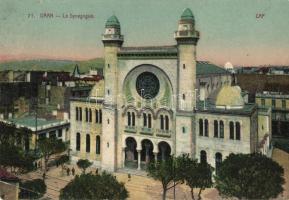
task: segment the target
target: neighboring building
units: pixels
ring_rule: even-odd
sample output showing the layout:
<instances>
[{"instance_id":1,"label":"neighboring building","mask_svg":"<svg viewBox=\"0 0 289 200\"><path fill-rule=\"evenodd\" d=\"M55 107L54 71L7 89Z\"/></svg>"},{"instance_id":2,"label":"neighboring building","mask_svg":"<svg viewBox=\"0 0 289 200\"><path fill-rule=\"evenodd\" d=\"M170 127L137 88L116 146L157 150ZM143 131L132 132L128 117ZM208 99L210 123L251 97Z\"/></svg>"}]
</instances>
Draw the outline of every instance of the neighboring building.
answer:
<instances>
[{"instance_id":1,"label":"neighboring building","mask_svg":"<svg viewBox=\"0 0 289 200\"><path fill-rule=\"evenodd\" d=\"M259 106L263 108L271 108L272 110L272 128L273 136L276 136L289 137L289 95L287 94L280 93L276 92L265 92L261 93L257 93L255 99L257 100L255 100L258 105Z\"/></svg>"},{"instance_id":2,"label":"neighboring building","mask_svg":"<svg viewBox=\"0 0 289 200\"><path fill-rule=\"evenodd\" d=\"M104 80L102 79L97 82L93 88L90 88L88 96L83 96L83 94L77 96L78 93L74 96L70 98L70 108L71 132L72 133L70 140L75 142L71 143L72 155L72 161L80 158L92 160L95 165L100 165L101 157L101 151L102 129L102 123L103 119L102 108L104 92Z\"/></svg>"},{"instance_id":3,"label":"neighboring building","mask_svg":"<svg viewBox=\"0 0 289 200\"><path fill-rule=\"evenodd\" d=\"M259 117L258 105L245 103L240 87L232 86L235 82L228 71L222 68L207 62L197 62L196 57L196 48L200 34L195 28L194 17L190 9L186 9L182 15L175 33L176 45L166 46L131 47L122 47L123 40L118 19L114 16L110 17L106 23L102 41L104 45L104 85L96 84L92 91L104 91L96 95L92 93L86 98L71 98L71 138L70 142L74 160L81 158L87 158L93 161L95 165L109 171L125 168L143 169L152 160L166 159L170 155L179 155L185 153L204 162L206 161L218 169L222 160L231 153L244 153L263 152L270 157L270 148L262 143L270 144L271 134L269 121L264 119L270 118L270 108L261 114L268 117ZM258 121L267 129L258 135ZM263 137L266 133L270 137Z\"/></svg>"},{"instance_id":4,"label":"neighboring building","mask_svg":"<svg viewBox=\"0 0 289 200\"><path fill-rule=\"evenodd\" d=\"M14 118L6 120L0 120L0 121L11 124L11 123L15 124L16 128L20 128L24 127L27 128L32 131L32 136L29 141L25 141L24 148L26 150L34 150L36 147L36 143L39 138L45 137L49 138L50 137L55 137L65 142L65 141L69 141L70 137L70 124L68 119L68 115L67 115L64 120L57 119L55 118L47 119L39 117L31 116L27 116L19 118Z\"/></svg>"}]
</instances>

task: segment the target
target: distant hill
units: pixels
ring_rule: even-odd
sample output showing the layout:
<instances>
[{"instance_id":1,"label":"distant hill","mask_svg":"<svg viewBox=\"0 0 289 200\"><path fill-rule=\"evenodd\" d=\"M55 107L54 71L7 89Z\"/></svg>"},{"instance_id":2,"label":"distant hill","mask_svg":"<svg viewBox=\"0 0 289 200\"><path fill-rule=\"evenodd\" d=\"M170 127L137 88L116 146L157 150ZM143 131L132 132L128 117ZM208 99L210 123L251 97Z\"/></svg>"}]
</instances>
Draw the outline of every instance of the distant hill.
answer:
<instances>
[{"instance_id":1,"label":"distant hill","mask_svg":"<svg viewBox=\"0 0 289 200\"><path fill-rule=\"evenodd\" d=\"M102 58L95 58L97 59L93 59L85 61L81 61L59 60L32 60L16 61L12 61L1 63L0 64L0 71L8 70L35 71L59 71L72 72L76 64L78 64L81 73L83 73L88 72L91 68L95 69L99 69L103 68L104 63L104 59Z\"/></svg>"}]
</instances>

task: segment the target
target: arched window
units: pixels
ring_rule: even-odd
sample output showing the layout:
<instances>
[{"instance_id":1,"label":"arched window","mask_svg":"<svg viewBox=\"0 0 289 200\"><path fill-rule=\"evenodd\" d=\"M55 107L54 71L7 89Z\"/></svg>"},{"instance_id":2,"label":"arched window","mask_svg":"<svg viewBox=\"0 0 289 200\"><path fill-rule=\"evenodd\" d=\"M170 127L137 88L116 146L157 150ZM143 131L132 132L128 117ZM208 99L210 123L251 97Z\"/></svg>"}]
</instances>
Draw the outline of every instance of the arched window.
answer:
<instances>
[{"instance_id":1,"label":"arched window","mask_svg":"<svg viewBox=\"0 0 289 200\"><path fill-rule=\"evenodd\" d=\"M80 146L81 142L80 133L77 133L76 136L76 151L80 151Z\"/></svg>"},{"instance_id":2,"label":"arched window","mask_svg":"<svg viewBox=\"0 0 289 200\"><path fill-rule=\"evenodd\" d=\"M241 134L241 130L240 123L238 122L236 122L236 140L240 140Z\"/></svg>"},{"instance_id":3,"label":"arched window","mask_svg":"<svg viewBox=\"0 0 289 200\"><path fill-rule=\"evenodd\" d=\"M86 152L89 153L90 151L90 136L88 133L86 136Z\"/></svg>"},{"instance_id":4,"label":"arched window","mask_svg":"<svg viewBox=\"0 0 289 200\"><path fill-rule=\"evenodd\" d=\"M146 113L143 113L143 127L147 127L147 117Z\"/></svg>"},{"instance_id":5,"label":"arched window","mask_svg":"<svg viewBox=\"0 0 289 200\"><path fill-rule=\"evenodd\" d=\"M203 163L207 163L207 156L206 151L202 150L200 153L200 162Z\"/></svg>"},{"instance_id":6,"label":"arched window","mask_svg":"<svg viewBox=\"0 0 289 200\"><path fill-rule=\"evenodd\" d=\"M89 122L92 122L92 111L93 110L89 109Z\"/></svg>"},{"instance_id":7,"label":"arched window","mask_svg":"<svg viewBox=\"0 0 289 200\"><path fill-rule=\"evenodd\" d=\"M127 112L127 125L130 126L131 126L131 113L129 112Z\"/></svg>"},{"instance_id":8,"label":"arched window","mask_svg":"<svg viewBox=\"0 0 289 200\"><path fill-rule=\"evenodd\" d=\"M220 138L224 138L224 122L222 121L220 121Z\"/></svg>"},{"instance_id":9,"label":"arched window","mask_svg":"<svg viewBox=\"0 0 289 200\"><path fill-rule=\"evenodd\" d=\"M202 136L203 136L203 119L199 119L199 135Z\"/></svg>"},{"instance_id":10,"label":"arched window","mask_svg":"<svg viewBox=\"0 0 289 200\"><path fill-rule=\"evenodd\" d=\"M233 141L234 137L234 124L231 120L229 124L230 134L230 139L232 139Z\"/></svg>"},{"instance_id":11,"label":"arched window","mask_svg":"<svg viewBox=\"0 0 289 200\"><path fill-rule=\"evenodd\" d=\"M164 130L164 119L163 115L160 115L160 129L163 130Z\"/></svg>"},{"instance_id":12,"label":"arched window","mask_svg":"<svg viewBox=\"0 0 289 200\"><path fill-rule=\"evenodd\" d=\"M169 130L169 118L166 114L165 119L165 130Z\"/></svg>"},{"instance_id":13,"label":"arched window","mask_svg":"<svg viewBox=\"0 0 289 200\"><path fill-rule=\"evenodd\" d=\"M80 106L79 111L79 120L82 121L82 108Z\"/></svg>"},{"instance_id":14,"label":"arched window","mask_svg":"<svg viewBox=\"0 0 289 200\"><path fill-rule=\"evenodd\" d=\"M135 126L135 114L136 113L132 112L132 126Z\"/></svg>"},{"instance_id":15,"label":"arched window","mask_svg":"<svg viewBox=\"0 0 289 200\"><path fill-rule=\"evenodd\" d=\"M76 120L79 120L79 110L77 106L75 111L76 115Z\"/></svg>"},{"instance_id":16,"label":"arched window","mask_svg":"<svg viewBox=\"0 0 289 200\"><path fill-rule=\"evenodd\" d=\"M85 108L85 121L88 122L88 108Z\"/></svg>"},{"instance_id":17,"label":"arched window","mask_svg":"<svg viewBox=\"0 0 289 200\"><path fill-rule=\"evenodd\" d=\"M186 133L186 128L184 127L182 127L182 132L185 133Z\"/></svg>"},{"instance_id":18,"label":"arched window","mask_svg":"<svg viewBox=\"0 0 289 200\"><path fill-rule=\"evenodd\" d=\"M218 174L222 161L222 154L218 152L218 153L215 154L215 164L216 174Z\"/></svg>"},{"instance_id":19,"label":"arched window","mask_svg":"<svg viewBox=\"0 0 289 200\"><path fill-rule=\"evenodd\" d=\"M216 120L214 120L214 137L218 137L218 121Z\"/></svg>"},{"instance_id":20,"label":"arched window","mask_svg":"<svg viewBox=\"0 0 289 200\"><path fill-rule=\"evenodd\" d=\"M151 114L148 114L148 128L151 128Z\"/></svg>"},{"instance_id":21,"label":"arched window","mask_svg":"<svg viewBox=\"0 0 289 200\"><path fill-rule=\"evenodd\" d=\"M100 108L99 113L99 123L102 123L102 110Z\"/></svg>"},{"instance_id":22,"label":"arched window","mask_svg":"<svg viewBox=\"0 0 289 200\"><path fill-rule=\"evenodd\" d=\"M100 154L100 136L96 136L96 154Z\"/></svg>"},{"instance_id":23,"label":"arched window","mask_svg":"<svg viewBox=\"0 0 289 200\"><path fill-rule=\"evenodd\" d=\"M98 123L99 123L99 111L97 110L95 110L95 122Z\"/></svg>"},{"instance_id":24,"label":"arched window","mask_svg":"<svg viewBox=\"0 0 289 200\"><path fill-rule=\"evenodd\" d=\"M205 119L205 136L208 137L209 136L209 132L208 121L209 120Z\"/></svg>"}]
</instances>

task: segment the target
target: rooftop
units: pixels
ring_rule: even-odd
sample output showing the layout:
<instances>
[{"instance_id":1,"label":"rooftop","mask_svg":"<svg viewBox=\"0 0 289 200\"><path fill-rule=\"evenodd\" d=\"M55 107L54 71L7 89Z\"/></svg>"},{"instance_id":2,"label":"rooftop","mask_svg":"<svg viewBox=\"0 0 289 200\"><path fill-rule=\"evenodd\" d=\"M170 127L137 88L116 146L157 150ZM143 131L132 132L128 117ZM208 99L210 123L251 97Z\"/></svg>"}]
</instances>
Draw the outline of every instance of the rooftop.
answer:
<instances>
[{"instance_id":1,"label":"rooftop","mask_svg":"<svg viewBox=\"0 0 289 200\"><path fill-rule=\"evenodd\" d=\"M161 53L177 53L178 51L177 47L174 45L170 45L172 46L149 46L131 47L121 47L119 54L128 53Z\"/></svg>"},{"instance_id":2,"label":"rooftop","mask_svg":"<svg viewBox=\"0 0 289 200\"><path fill-rule=\"evenodd\" d=\"M34 116L27 116L25 117L17 118L5 120L6 122L13 123L15 124L17 128L20 127L25 127L33 131L36 131L36 120ZM38 131L50 128L55 127L62 125L65 125L69 123L68 120L51 119L37 118L37 129Z\"/></svg>"},{"instance_id":3,"label":"rooftop","mask_svg":"<svg viewBox=\"0 0 289 200\"><path fill-rule=\"evenodd\" d=\"M223 68L219 66L213 64L206 61L197 61L196 74L199 75L216 74L228 74L230 73Z\"/></svg>"},{"instance_id":4,"label":"rooftop","mask_svg":"<svg viewBox=\"0 0 289 200\"><path fill-rule=\"evenodd\" d=\"M230 109L216 108L216 106L212 103L209 101L205 101L205 107L204 105L204 101L198 101L197 104L197 112L205 112L220 114L236 115L240 115L251 116L253 112L257 109L257 106L258 105L249 103L244 105L243 108L237 109Z\"/></svg>"}]
</instances>

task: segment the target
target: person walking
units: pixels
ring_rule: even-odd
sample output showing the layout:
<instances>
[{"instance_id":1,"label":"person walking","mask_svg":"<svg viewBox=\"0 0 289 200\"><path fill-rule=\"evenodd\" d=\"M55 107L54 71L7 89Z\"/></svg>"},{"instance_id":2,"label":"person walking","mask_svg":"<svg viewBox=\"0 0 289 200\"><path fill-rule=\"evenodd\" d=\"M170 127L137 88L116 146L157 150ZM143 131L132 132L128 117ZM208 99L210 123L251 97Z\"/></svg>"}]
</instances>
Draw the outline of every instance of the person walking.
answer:
<instances>
[{"instance_id":1,"label":"person walking","mask_svg":"<svg viewBox=\"0 0 289 200\"><path fill-rule=\"evenodd\" d=\"M68 167L66 171L67 171L67 176L71 175L70 174L70 168Z\"/></svg>"},{"instance_id":2,"label":"person walking","mask_svg":"<svg viewBox=\"0 0 289 200\"><path fill-rule=\"evenodd\" d=\"M74 166L71 171L72 171L72 175L74 176L75 175L75 171Z\"/></svg>"}]
</instances>

